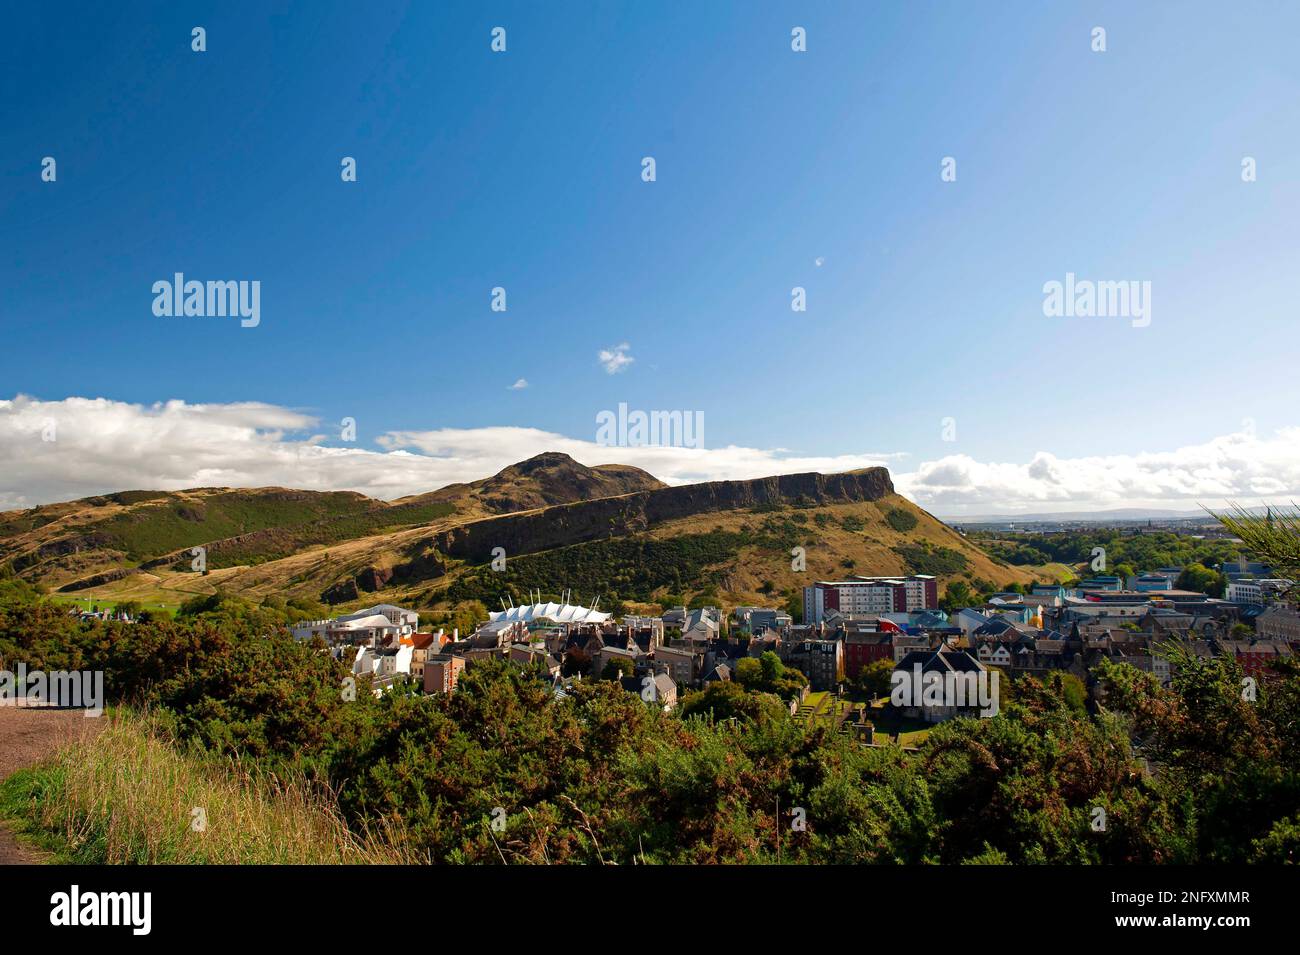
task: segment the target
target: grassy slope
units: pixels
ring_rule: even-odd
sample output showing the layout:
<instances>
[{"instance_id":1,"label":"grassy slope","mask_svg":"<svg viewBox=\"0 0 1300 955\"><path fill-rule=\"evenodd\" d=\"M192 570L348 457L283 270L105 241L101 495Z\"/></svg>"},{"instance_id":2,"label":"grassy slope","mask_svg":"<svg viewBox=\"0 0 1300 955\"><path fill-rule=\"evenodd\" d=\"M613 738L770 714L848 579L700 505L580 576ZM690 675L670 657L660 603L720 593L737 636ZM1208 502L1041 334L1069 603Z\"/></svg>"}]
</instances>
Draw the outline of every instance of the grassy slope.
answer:
<instances>
[{"instance_id":1,"label":"grassy slope","mask_svg":"<svg viewBox=\"0 0 1300 955\"><path fill-rule=\"evenodd\" d=\"M816 509L831 518L822 526L810 517L804 537L807 570L803 573L791 571L789 551L774 553L746 547L729 568L728 595L736 594L736 606L761 600L758 587L769 579L778 591L791 587L800 588L815 580L840 579L856 574L871 575L905 574L912 570L893 547L923 542L957 551L967 559L967 567L957 574L940 575L940 584L966 574L1002 585L1013 581L1026 582L1034 577L1031 569L1013 567L997 562L946 525L901 496L892 495L878 502L834 505ZM724 515L702 515L652 530L652 536L703 530L719 525L728 530L761 523L765 516L741 512ZM896 531L885 518L892 508L913 514L918 521L910 531ZM846 530L842 523L851 516L861 519L865 527L860 531ZM851 568L844 565L845 560L854 562ZM799 514L794 509L785 514Z\"/></svg>"},{"instance_id":2,"label":"grassy slope","mask_svg":"<svg viewBox=\"0 0 1300 955\"><path fill-rule=\"evenodd\" d=\"M215 540L208 544L208 567L215 568L246 566L283 558L308 549L335 545L359 538L394 532L414 526L427 528L431 525L441 526L457 510L454 504L443 502L422 502L392 507L373 508L364 512L334 515L297 525L277 525L232 537ZM188 569L190 559L188 551L181 551L174 563L181 569Z\"/></svg>"},{"instance_id":3,"label":"grassy slope","mask_svg":"<svg viewBox=\"0 0 1300 955\"><path fill-rule=\"evenodd\" d=\"M893 548L924 543L962 553L967 565L955 574L940 575L940 591L947 580L982 578L1000 586L1047 576L1034 568L1004 566L908 500L896 495L883 500L771 512L737 511L705 514L668 522L651 529L644 539L668 541L720 532L742 536L747 542L761 536L763 544L741 543L718 555L682 584L689 593L715 586L719 602L727 606L778 603L780 591L816 580L859 574L907 574L909 563ZM403 550L428 535L428 528L418 528L387 535L365 538L250 567L217 569L206 576L160 569L81 593L107 600L129 599L174 606L191 595L222 590L258 600L270 595L315 597L338 577L371 566L383 566L403 559ZM484 575L478 568L455 568L447 577L365 595L358 604L389 600L419 607L450 606L440 595L457 581L477 574L496 589L475 596L496 607L498 594L513 586L516 595L530 586L554 593L562 586L584 587L577 570L605 569L611 549L596 542L514 560L509 578ZM908 531L897 531L886 519L892 509L914 514L917 524ZM805 546L807 570L801 574L790 569L789 545ZM629 593L626 583L595 578L590 591L620 590L626 598ZM653 598L665 597L671 588L658 584ZM770 597L759 590L769 580L775 589ZM843 524L857 520L862 530L847 530ZM595 594L581 591L577 595L588 600ZM826 515L819 525L816 514Z\"/></svg>"},{"instance_id":4,"label":"grassy slope","mask_svg":"<svg viewBox=\"0 0 1300 955\"><path fill-rule=\"evenodd\" d=\"M780 592L820 579L841 578L854 574L902 574L913 568L894 548L927 545L961 553L966 565L956 573L940 575L940 590L949 579L986 579L998 585L1034 580L1036 568L1017 568L995 561L946 525L896 494L876 503L848 503L808 509L787 508L778 512L739 511L704 514L665 523L636 538L584 544L514 559L505 574L491 574L479 568L463 568L443 579L382 593L382 597L420 607L449 605L459 599L480 599L493 608L508 590L518 595L532 586L553 594L565 586L577 588L581 600L613 590L631 602L668 597L674 588L663 584L664 564L675 556L633 541L677 542L681 546L675 561L686 596L712 588L723 606L780 604ZM916 525L902 532L891 526L886 516L896 509L915 516ZM806 572L791 571L790 547L798 544L806 549ZM652 594L631 594L653 584ZM759 591L770 581L771 594Z\"/></svg>"},{"instance_id":5,"label":"grassy slope","mask_svg":"<svg viewBox=\"0 0 1300 955\"><path fill-rule=\"evenodd\" d=\"M352 541L389 538L411 528L431 530L500 513L664 486L641 470L616 464L587 468L563 454L550 453L511 466L489 478L387 503L350 492L315 492L279 488L239 489L206 488L175 492L127 492L0 514L0 563L10 561L26 579L56 587L108 572L139 567L147 576L87 591L91 594L132 592L147 599L171 570L189 571L189 547L205 545L209 569L244 567L328 548L357 549L346 546ZM272 574L268 588L281 587L285 577ZM240 591L256 587L258 577L236 585ZM180 591L191 591L190 584L179 584ZM359 550L374 549L372 540Z\"/></svg>"},{"instance_id":6,"label":"grassy slope","mask_svg":"<svg viewBox=\"0 0 1300 955\"><path fill-rule=\"evenodd\" d=\"M416 861L377 840L360 840L347 830L330 796L296 779L275 779L233 761L218 761L182 752L153 734L146 719L121 711L95 739L69 745L44 765L16 773L0 786L0 815L12 820L19 832L64 864L266 864L407 863ZM204 827L195 828L195 808L203 810Z\"/></svg>"},{"instance_id":7,"label":"grassy slope","mask_svg":"<svg viewBox=\"0 0 1300 955\"><path fill-rule=\"evenodd\" d=\"M676 540L710 534L740 535L741 540L729 539L723 552L711 545L708 566L692 567L680 586L687 593L713 589L723 605L778 603L780 592L819 579L932 570L912 564L896 547L924 556L918 547L947 548L964 556L966 566L938 573L942 585L954 577L989 580L996 585L1057 577L1056 568L1013 567L997 561L900 495L879 501L765 511L742 510L696 515L655 526L641 540ZM339 501L334 515L307 521L296 529L277 528L255 536L254 544L214 548L206 577L191 572L186 565L155 567L75 594L105 601L130 599L171 609L190 596L222 590L257 600L273 595L318 598L329 584L370 567L386 567L406 560L435 529L488 515L479 490L464 484L446 494L423 495L386 506L359 496L355 506ZM648 576L633 567L614 567L628 552L592 544L551 551L545 559L516 558L509 583L518 593L530 586L556 593L562 586L585 587L584 599L612 590L633 601L653 598L644 594L632 597L629 576ZM451 605L444 599L447 586L480 570L454 567L448 577L363 595L357 603L390 600L426 607ZM245 503L237 507L227 492L208 492L205 513L221 520L225 530L238 518L244 526L305 515L300 503L272 514ZM135 526L147 508L164 512L164 525L149 535L150 547L174 542L182 529L165 512L181 505L171 495L128 505L136 515L129 522L114 514L107 515L114 526ZM403 514L428 518L421 510L431 505L446 506L454 498L459 512L407 527L392 519ZM791 571L789 547L796 543L806 549L807 572ZM487 577L495 590L475 595L494 606L506 587L506 577ZM490 493L514 487L517 477L504 471ZM653 600L668 595L671 588L660 582L654 586ZM596 571L609 564L615 577L605 580ZM889 520L890 511L912 516L913 521ZM344 531L358 535L350 539L338 539ZM124 508L111 502L97 507ZM770 582L770 595L759 590Z\"/></svg>"},{"instance_id":8,"label":"grassy slope","mask_svg":"<svg viewBox=\"0 0 1300 955\"><path fill-rule=\"evenodd\" d=\"M384 504L351 492L316 492L269 488L243 490L201 489L161 494L149 494L140 499L134 494L113 495L0 515L0 560L11 560L26 577L56 584L102 569L130 565L188 547L269 528L293 528L317 521L384 514ZM71 553L41 557L37 550L63 546Z\"/></svg>"}]
</instances>

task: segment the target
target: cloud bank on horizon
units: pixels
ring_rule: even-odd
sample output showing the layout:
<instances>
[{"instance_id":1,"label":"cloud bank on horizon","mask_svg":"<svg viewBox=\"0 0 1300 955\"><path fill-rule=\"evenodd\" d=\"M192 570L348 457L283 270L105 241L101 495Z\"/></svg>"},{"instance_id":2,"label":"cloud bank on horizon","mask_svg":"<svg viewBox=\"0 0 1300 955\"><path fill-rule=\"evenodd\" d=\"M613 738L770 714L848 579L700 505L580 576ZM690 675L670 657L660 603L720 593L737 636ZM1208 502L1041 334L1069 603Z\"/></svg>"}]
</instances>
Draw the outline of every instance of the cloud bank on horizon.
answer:
<instances>
[{"instance_id":1,"label":"cloud bank on horizon","mask_svg":"<svg viewBox=\"0 0 1300 955\"><path fill-rule=\"evenodd\" d=\"M731 446L707 449L649 446L615 447L534 428L512 426L387 432L376 438L377 449L347 444L321 432L320 419L293 409L257 402L198 404L175 400L148 405L75 397L49 402L21 395L0 402L0 509L15 509L128 489L177 490L187 488L284 486L315 490L352 490L382 499L392 499L482 478L543 451L560 451L587 465L617 463L638 466L670 484L814 471L827 473L880 465L889 467L899 492L943 517L1053 510L1102 510L1115 507L1192 508L1235 500L1246 504L1287 503L1300 497L1300 426L1283 429L1268 437L1245 432L1212 437L1197 445L1143 454L1064 458L1042 450L1027 462L982 462L960 453L902 468L905 452L803 456L784 450Z\"/></svg>"}]
</instances>

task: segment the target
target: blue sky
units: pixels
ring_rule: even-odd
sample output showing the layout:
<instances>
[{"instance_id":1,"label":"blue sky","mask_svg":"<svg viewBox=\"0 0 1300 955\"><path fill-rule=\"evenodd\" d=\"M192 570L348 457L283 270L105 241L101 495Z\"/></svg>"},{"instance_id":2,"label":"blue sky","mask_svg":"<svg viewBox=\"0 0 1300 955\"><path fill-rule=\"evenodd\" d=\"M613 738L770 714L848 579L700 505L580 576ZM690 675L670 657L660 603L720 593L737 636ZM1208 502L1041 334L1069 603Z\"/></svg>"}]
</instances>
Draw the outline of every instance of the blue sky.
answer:
<instances>
[{"instance_id":1,"label":"blue sky","mask_svg":"<svg viewBox=\"0 0 1300 955\"><path fill-rule=\"evenodd\" d=\"M1294 355L1300 173L1300 60L1294 54L1300 8L1270 3L976 3L344 4L88 4L6 11L0 62L0 287L4 288L0 398L103 398L130 404L261 402L330 423L354 416L363 447L388 434L515 426L591 441L597 412L618 406L703 411L708 446L785 450L799 458L887 455L902 470L953 456L1025 466L1043 451L1064 460L1170 452L1237 432L1248 415L1264 437L1299 425ZM178 271L197 279L259 279L262 323L153 316L151 284ZM1124 318L1045 318L1042 285L1065 276L1152 282L1152 324L1136 329ZM625 341L634 362L611 376L596 354ZM340 181L340 157L357 158L358 182ZM807 288L808 312L791 312L791 287ZM507 288L508 312L489 310L492 287ZM807 53L791 52L791 27L807 28ZM40 181L41 157L57 158L57 182ZM507 28L507 53L490 51L492 27ZM207 28L207 52L190 51L190 29ZM942 157L956 157L957 182L940 182ZM1258 182L1241 182L1242 157L1257 159ZM1090 50L1092 27L1106 27L1107 52ZM641 157L656 158L657 182L641 181ZM958 441L942 441L942 418L955 417Z\"/></svg>"}]
</instances>

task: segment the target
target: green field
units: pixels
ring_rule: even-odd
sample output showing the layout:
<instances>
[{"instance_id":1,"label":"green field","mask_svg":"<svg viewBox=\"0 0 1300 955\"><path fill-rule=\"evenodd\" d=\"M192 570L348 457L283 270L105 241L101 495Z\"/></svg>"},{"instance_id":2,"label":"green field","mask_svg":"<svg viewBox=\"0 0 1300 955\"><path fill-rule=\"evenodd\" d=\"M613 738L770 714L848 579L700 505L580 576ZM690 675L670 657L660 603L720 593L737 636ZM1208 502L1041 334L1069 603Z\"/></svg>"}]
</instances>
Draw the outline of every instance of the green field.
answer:
<instances>
[{"instance_id":1,"label":"green field","mask_svg":"<svg viewBox=\"0 0 1300 955\"><path fill-rule=\"evenodd\" d=\"M87 611L111 609L118 603L126 602L129 598L122 597L116 598L106 598L80 597L58 593L49 595L50 600L57 603L77 607L81 610ZM180 605L175 602L143 601L137 601L140 605L141 609L170 614L174 614Z\"/></svg>"}]
</instances>

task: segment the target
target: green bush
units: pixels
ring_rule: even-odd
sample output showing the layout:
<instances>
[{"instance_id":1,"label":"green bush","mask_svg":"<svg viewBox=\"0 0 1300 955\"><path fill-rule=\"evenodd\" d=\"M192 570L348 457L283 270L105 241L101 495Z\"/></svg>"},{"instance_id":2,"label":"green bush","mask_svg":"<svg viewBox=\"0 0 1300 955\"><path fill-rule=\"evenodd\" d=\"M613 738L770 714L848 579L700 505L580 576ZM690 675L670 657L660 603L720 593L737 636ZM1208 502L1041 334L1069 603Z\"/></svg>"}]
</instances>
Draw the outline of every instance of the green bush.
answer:
<instances>
[{"instance_id":1,"label":"green bush","mask_svg":"<svg viewBox=\"0 0 1300 955\"><path fill-rule=\"evenodd\" d=\"M900 533L908 533L918 525L918 518L910 512L899 508L890 508L885 515L885 520L892 529Z\"/></svg>"},{"instance_id":2,"label":"green bush","mask_svg":"<svg viewBox=\"0 0 1300 955\"><path fill-rule=\"evenodd\" d=\"M1003 691L999 716L940 723L916 751L861 746L820 719L801 726L765 688L778 689L791 673L770 657L737 668L737 680L684 696L680 715L662 713L616 683L583 681L559 698L541 674L496 659L467 668L454 695L426 697L402 687L383 695L339 693L347 668L223 599L181 618L137 624L82 622L13 581L0 581L0 662L52 669L103 669L110 698L147 705L157 723L148 740L132 735L62 762L40 792L0 793L0 804L51 831L82 832L105 843L104 859L148 861L316 861L348 857L366 831L388 833L401 857L444 863L961 863L965 862L1150 864L1285 861L1295 852L1300 791L1300 667L1286 662L1261 681L1256 702L1241 700L1241 670L1232 657L1203 659L1168 650L1176 672L1168 689L1128 664L1101 663L1093 672L1106 688L1106 711L1091 712L1078 680L1021 678ZM174 814L192 792L249 818L246 830L218 853L189 844ZM309 787L284 816L260 783L271 775ZM791 832L776 806L807 808L807 829ZM1090 816L1097 805L1107 810L1108 828L1094 833ZM489 824L505 809L503 831Z\"/></svg>"},{"instance_id":3,"label":"green bush","mask_svg":"<svg viewBox=\"0 0 1300 955\"><path fill-rule=\"evenodd\" d=\"M943 546L932 546L927 542L919 544L903 544L894 546L892 550L906 561L909 573L942 576L960 573L968 566L968 559L959 552Z\"/></svg>"}]
</instances>

